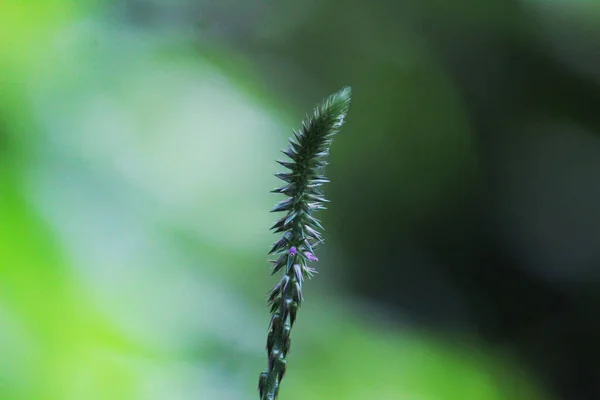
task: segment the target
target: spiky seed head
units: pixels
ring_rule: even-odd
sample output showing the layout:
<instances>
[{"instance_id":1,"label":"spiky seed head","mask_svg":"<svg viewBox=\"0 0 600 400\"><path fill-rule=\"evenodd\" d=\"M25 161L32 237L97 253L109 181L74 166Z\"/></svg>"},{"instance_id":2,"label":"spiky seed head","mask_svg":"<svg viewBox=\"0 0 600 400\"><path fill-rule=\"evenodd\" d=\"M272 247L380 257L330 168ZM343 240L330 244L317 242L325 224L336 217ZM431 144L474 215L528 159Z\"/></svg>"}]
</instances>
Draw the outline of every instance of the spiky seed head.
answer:
<instances>
[{"instance_id":1,"label":"spiky seed head","mask_svg":"<svg viewBox=\"0 0 600 400\"><path fill-rule=\"evenodd\" d=\"M269 295L269 300L272 316L269 326L269 333L267 338L268 368L259 378L259 389L261 400L275 400L279 391L279 383L285 375L287 366L286 356L290 348L290 331L296 319L297 312L303 300L302 289L302 281L313 276L315 269L307 266L307 262L314 262L318 260L314 253L314 247L323 241L321 233L324 229L319 220L314 217L315 212L325 209L324 203L328 202L321 191L321 186L329 181L323 174L332 140L344 122L350 101L350 88L346 87L330 96L314 109L313 113L303 121L301 129L294 131L288 148L281 152L289 158L277 162L287 171L274 174L284 182L283 186L271 191L288 196L273 208L272 212L286 212L285 216L276 221L271 228L274 232L283 233L282 237L274 243L269 253L277 255L277 260L273 261L272 274L285 268L283 277Z\"/></svg>"}]
</instances>

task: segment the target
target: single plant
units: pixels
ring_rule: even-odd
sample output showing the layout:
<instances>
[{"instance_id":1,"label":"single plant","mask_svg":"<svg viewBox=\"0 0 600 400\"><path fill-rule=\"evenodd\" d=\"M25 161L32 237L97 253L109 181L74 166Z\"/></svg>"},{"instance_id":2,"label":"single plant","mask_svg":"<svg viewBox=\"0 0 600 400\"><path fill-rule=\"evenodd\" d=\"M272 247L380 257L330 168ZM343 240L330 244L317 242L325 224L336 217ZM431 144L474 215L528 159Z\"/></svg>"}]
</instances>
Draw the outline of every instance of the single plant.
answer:
<instances>
[{"instance_id":1,"label":"single plant","mask_svg":"<svg viewBox=\"0 0 600 400\"><path fill-rule=\"evenodd\" d=\"M324 229L319 220L314 217L314 212L325 208L322 203L327 202L321 190L323 184L329 182L323 173L332 140L342 125L349 107L351 92L351 88L347 87L331 95L316 107L312 115L304 120L300 131L293 131L294 137L290 139L290 146L282 152L289 157L289 161L277 161L290 172L279 173L275 175L285 182L284 186L272 191L289 196L274 207L273 212L286 212L285 216L278 220L271 229L278 233L283 232L282 238L276 241L268 254L278 256L273 262L272 275L283 269L283 276L269 295L268 303L271 309L272 316L270 322L266 348L268 353L268 368L259 375L259 390L261 400L275 400L278 395L279 385L286 372L286 358L290 348L290 333L303 298L302 291L303 281L312 277L316 271L308 264L318 260L314 253L314 247L323 241L320 231Z\"/></svg>"}]
</instances>

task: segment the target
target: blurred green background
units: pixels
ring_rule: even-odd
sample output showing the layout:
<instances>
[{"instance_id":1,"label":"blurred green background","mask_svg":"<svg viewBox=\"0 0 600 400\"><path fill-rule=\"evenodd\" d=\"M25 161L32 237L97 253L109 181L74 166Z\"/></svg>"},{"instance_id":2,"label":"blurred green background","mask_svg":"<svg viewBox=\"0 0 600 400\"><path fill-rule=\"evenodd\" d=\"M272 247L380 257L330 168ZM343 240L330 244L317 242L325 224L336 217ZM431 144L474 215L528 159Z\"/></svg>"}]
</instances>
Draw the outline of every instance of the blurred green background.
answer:
<instances>
[{"instance_id":1,"label":"blurred green background","mask_svg":"<svg viewBox=\"0 0 600 400\"><path fill-rule=\"evenodd\" d=\"M354 95L347 123L332 147L326 194L333 201L323 218L327 244L319 250L319 276L306 285L306 299L294 330L288 371L280 399L533 400L600 398L600 146L600 2L588 0L376 0L372 1L206 0L0 0L0 400L120 400L255 399L258 374L266 366L265 341L269 317L265 294L276 281L269 274L266 252L276 237L267 231L275 217L267 212L279 198L268 192L277 186L275 161L290 132L321 98L347 84Z\"/></svg>"}]
</instances>

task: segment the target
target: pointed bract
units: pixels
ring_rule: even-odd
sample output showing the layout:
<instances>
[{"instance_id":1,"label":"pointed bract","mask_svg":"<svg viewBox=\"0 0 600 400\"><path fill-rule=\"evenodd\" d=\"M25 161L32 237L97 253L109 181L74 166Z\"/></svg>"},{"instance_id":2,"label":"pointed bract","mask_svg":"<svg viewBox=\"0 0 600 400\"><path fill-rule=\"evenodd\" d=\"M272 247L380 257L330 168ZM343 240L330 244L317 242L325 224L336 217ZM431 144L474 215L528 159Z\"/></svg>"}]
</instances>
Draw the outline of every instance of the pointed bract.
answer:
<instances>
[{"instance_id":1,"label":"pointed bract","mask_svg":"<svg viewBox=\"0 0 600 400\"><path fill-rule=\"evenodd\" d=\"M294 197L291 197L279 202L271 211L271 212L275 212L286 211L291 210L296 200Z\"/></svg>"},{"instance_id":2,"label":"pointed bract","mask_svg":"<svg viewBox=\"0 0 600 400\"><path fill-rule=\"evenodd\" d=\"M286 182L291 183L293 179L293 177L291 174L287 173L276 173L275 176L282 180Z\"/></svg>"},{"instance_id":3,"label":"pointed bract","mask_svg":"<svg viewBox=\"0 0 600 400\"><path fill-rule=\"evenodd\" d=\"M294 162L282 161L275 161L284 167L288 169L292 170L294 169L296 165Z\"/></svg>"}]
</instances>

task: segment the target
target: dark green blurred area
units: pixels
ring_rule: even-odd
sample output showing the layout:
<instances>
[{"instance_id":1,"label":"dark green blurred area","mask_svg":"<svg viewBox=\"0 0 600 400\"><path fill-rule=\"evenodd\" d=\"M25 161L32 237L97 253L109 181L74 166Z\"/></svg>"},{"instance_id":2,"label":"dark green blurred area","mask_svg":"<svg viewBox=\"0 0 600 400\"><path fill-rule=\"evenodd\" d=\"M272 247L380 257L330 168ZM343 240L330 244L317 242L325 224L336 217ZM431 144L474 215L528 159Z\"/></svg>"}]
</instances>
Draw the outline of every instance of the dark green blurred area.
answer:
<instances>
[{"instance_id":1,"label":"dark green blurred area","mask_svg":"<svg viewBox=\"0 0 600 400\"><path fill-rule=\"evenodd\" d=\"M336 1L145 0L110 2L7 0L0 5L0 399L55 400L257 399L256 380L267 361L264 349L268 319L265 294L272 284L265 253L276 238L269 234L276 162L288 136L319 99L347 84L354 89L348 121L332 148L326 193L333 202L321 216L327 229L316 278L306 285L306 301L298 318L281 399L369 399L472 400L599 399L599 347L600 181L600 3L582 0Z\"/></svg>"}]
</instances>

